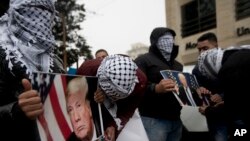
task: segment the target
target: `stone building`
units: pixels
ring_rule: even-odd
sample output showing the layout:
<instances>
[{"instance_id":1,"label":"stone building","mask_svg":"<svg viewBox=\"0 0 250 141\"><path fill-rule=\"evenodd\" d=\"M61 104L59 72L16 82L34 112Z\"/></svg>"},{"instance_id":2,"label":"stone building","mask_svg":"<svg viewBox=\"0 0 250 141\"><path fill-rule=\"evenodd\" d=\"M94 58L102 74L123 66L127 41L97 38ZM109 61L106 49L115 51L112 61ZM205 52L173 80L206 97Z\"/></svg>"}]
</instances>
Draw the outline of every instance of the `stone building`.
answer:
<instances>
[{"instance_id":1,"label":"stone building","mask_svg":"<svg viewBox=\"0 0 250 141\"><path fill-rule=\"evenodd\" d=\"M197 39L199 36L207 32L212 32L216 34L218 39L218 43L220 47L225 48L233 45L237 45L250 44L250 0L165 0L166 10L166 20L167 26L175 30L177 34L176 39L176 43L180 45L180 52L177 60L181 61L185 65L195 64L197 60L198 54L198 50L195 48Z\"/></svg>"}]
</instances>

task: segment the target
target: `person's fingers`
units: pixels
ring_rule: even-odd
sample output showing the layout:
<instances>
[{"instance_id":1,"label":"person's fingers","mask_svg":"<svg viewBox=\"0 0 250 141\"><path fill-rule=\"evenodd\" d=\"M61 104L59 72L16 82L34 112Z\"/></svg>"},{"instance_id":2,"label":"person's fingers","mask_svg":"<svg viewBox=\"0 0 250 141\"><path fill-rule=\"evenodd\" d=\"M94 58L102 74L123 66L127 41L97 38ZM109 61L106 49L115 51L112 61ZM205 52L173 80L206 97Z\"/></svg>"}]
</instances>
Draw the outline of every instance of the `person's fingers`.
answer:
<instances>
[{"instance_id":1,"label":"person's fingers","mask_svg":"<svg viewBox=\"0 0 250 141\"><path fill-rule=\"evenodd\" d=\"M155 89L157 93L164 93L172 91L173 91L177 90L175 88L176 85L174 81L170 80L161 80L161 82L160 83L156 85Z\"/></svg>"},{"instance_id":2,"label":"person's fingers","mask_svg":"<svg viewBox=\"0 0 250 141\"><path fill-rule=\"evenodd\" d=\"M26 91L22 93L19 95L19 99L25 99L33 97L35 97L39 96L37 91L35 90L29 90L27 91Z\"/></svg>"},{"instance_id":3,"label":"person's fingers","mask_svg":"<svg viewBox=\"0 0 250 141\"><path fill-rule=\"evenodd\" d=\"M198 111L201 112L201 107L200 108L199 106Z\"/></svg>"},{"instance_id":4,"label":"person's fingers","mask_svg":"<svg viewBox=\"0 0 250 141\"><path fill-rule=\"evenodd\" d=\"M26 105L39 103L41 102L41 98L39 96L36 91L32 90L28 91L30 92L26 92L19 95L18 100L19 98L18 102L20 106Z\"/></svg>"},{"instance_id":5,"label":"person's fingers","mask_svg":"<svg viewBox=\"0 0 250 141\"><path fill-rule=\"evenodd\" d=\"M210 91L203 87L199 87L197 90L198 93L201 94L210 94L211 92Z\"/></svg>"},{"instance_id":6,"label":"person's fingers","mask_svg":"<svg viewBox=\"0 0 250 141\"><path fill-rule=\"evenodd\" d=\"M37 91L33 90L31 90L31 87L29 82L25 80L23 80L23 84L24 88L26 91L20 94L18 98L18 104L21 109L25 114L28 118L33 119L34 119L43 112L43 104L42 104L40 96L39 96Z\"/></svg>"},{"instance_id":7,"label":"person's fingers","mask_svg":"<svg viewBox=\"0 0 250 141\"><path fill-rule=\"evenodd\" d=\"M216 102L221 102L222 100L222 99L219 95L215 94L217 95L212 95L211 97L211 101Z\"/></svg>"},{"instance_id":8,"label":"person's fingers","mask_svg":"<svg viewBox=\"0 0 250 141\"><path fill-rule=\"evenodd\" d=\"M101 103L102 101L102 99L100 98L95 98L95 100L97 103Z\"/></svg>"},{"instance_id":9,"label":"person's fingers","mask_svg":"<svg viewBox=\"0 0 250 141\"><path fill-rule=\"evenodd\" d=\"M43 113L43 108L41 109L30 111L25 113L28 118L33 119L37 118L39 115Z\"/></svg>"},{"instance_id":10,"label":"person's fingers","mask_svg":"<svg viewBox=\"0 0 250 141\"><path fill-rule=\"evenodd\" d=\"M103 102L105 98L104 94L100 93L96 93L94 96L94 100L99 103Z\"/></svg>"},{"instance_id":11,"label":"person's fingers","mask_svg":"<svg viewBox=\"0 0 250 141\"><path fill-rule=\"evenodd\" d=\"M220 105L223 105L224 103L224 101L220 101L222 102L218 102L218 103L214 105L216 107Z\"/></svg>"},{"instance_id":12,"label":"person's fingers","mask_svg":"<svg viewBox=\"0 0 250 141\"><path fill-rule=\"evenodd\" d=\"M108 127L106 130L105 135L106 133L105 137L106 135L106 140L109 141L115 141L115 128L113 127Z\"/></svg>"},{"instance_id":13,"label":"person's fingers","mask_svg":"<svg viewBox=\"0 0 250 141\"><path fill-rule=\"evenodd\" d=\"M32 89L32 84L28 81L30 80L24 79L22 79L22 84L24 88L24 91L27 91Z\"/></svg>"},{"instance_id":14,"label":"person's fingers","mask_svg":"<svg viewBox=\"0 0 250 141\"><path fill-rule=\"evenodd\" d=\"M199 107L198 111L202 114L206 113L205 112L205 109L207 108L203 107Z\"/></svg>"},{"instance_id":15,"label":"person's fingers","mask_svg":"<svg viewBox=\"0 0 250 141\"><path fill-rule=\"evenodd\" d=\"M24 112L29 112L39 110L43 108L43 104L42 103L38 103L38 104L29 105L22 108Z\"/></svg>"},{"instance_id":16,"label":"person's fingers","mask_svg":"<svg viewBox=\"0 0 250 141\"><path fill-rule=\"evenodd\" d=\"M24 99L28 99L34 97L38 97L38 92L36 90L32 90L32 86L30 82L28 82L30 81L26 79L22 79L22 83L24 90L25 91L18 96L19 100L24 100L25 103L27 101Z\"/></svg>"}]
</instances>

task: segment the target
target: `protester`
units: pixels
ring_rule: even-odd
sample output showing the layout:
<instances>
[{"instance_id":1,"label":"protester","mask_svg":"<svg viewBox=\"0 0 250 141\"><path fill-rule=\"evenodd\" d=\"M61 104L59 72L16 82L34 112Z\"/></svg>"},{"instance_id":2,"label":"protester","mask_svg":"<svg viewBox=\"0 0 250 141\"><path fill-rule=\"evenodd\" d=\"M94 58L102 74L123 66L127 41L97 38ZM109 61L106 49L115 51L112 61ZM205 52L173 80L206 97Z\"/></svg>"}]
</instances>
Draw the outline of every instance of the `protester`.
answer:
<instances>
[{"instance_id":1,"label":"protester","mask_svg":"<svg viewBox=\"0 0 250 141\"><path fill-rule=\"evenodd\" d=\"M225 105L227 114L226 116L229 122L230 136L229 140L247 140L249 136L247 132L244 136L235 134L237 130L245 129L244 130L248 131L249 127L249 115L250 115L249 111L244 108L248 106L247 92L249 94L248 83L244 80L250 80L250 45L244 45L246 46L235 47L231 47L224 50L215 48L201 53L198 59L198 63L199 69L202 75L209 79L214 80L218 79L224 93L225 101Z\"/></svg>"},{"instance_id":2,"label":"protester","mask_svg":"<svg viewBox=\"0 0 250 141\"><path fill-rule=\"evenodd\" d=\"M218 44L216 35L214 33L210 32L203 34L197 39L197 48L199 52L199 54L207 50L215 48L218 48ZM218 82L210 82L212 81L205 78L207 77L202 76L198 69L198 66L197 63L192 71L192 74L195 75L196 79L197 79L198 83L201 87L204 87L209 90L213 92L214 93L218 93Z\"/></svg>"},{"instance_id":3,"label":"protester","mask_svg":"<svg viewBox=\"0 0 250 141\"><path fill-rule=\"evenodd\" d=\"M90 101L87 96L88 92L88 84L85 77L79 77L72 79L68 84L68 85L66 93L66 99L67 111L69 115L71 123L73 127L73 131L74 131L71 135L68 141L78 141L76 140L83 141L90 141L93 139L94 133L94 125L91 108L90 105Z\"/></svg>"},{"instance_id":4,"label":"protester","mask_svg":"<svg viewBox=\"0 0 250 141\"><path fill-rule=\"evenodd\" d=\"M207 138L207 139L217 141L227 141L227 130L225 112L223 102L223 92L220 87L219 85L219 81L215 80L212 80L208 79L202 75L198 69L198 65L196 64L192 72L195 75L200 87L199 89L204 97L206 97L209 101L209 105L204 105L199 108L199 111L206 116L209 130L209 134ZM200 36L197 41L197 48L200 54L201 53L210 49L218 48L218 44L216 35L212 32L208 32ZM201 135L197 140L203 139L205 135ZM207 89L211 92L205 92L207 91L203 89ZM189 138L193 138L193 134L192 136Z\"/></svg>"},{"instance_id":5,"label":"protester","mask_svg":"<svg viewBox=\"0 0 250 141\"><path fill-rule=\"evenodd\" d=\"M134 113L140 102L144 94L145 87L146 85L147 79L145 75L128 56L118 55L110 55L103 60L97 59L89 60L84 62L80 67L77 72L77 74L89 76L98 76L98 83L99 87L95 94L95 100L104 104L105 108L102 108L105 113L103 115L105 121L109 128L110 126L116 128L116 139L119 134L127 123Z\"/></svg>"},{"instance_id":6,"label":"protester","mask_svg":"<svg viewBox=\"0 0 250 141\"><path fill-rule=\"evenodd\" d=\"M33 71L49 72L64 72L61 63L53 52L55 45L55 41L52 32L53 21L55 16L55 8L51 0L41 0L37 1L33 0L11 0L9 6L7 13L0 18L0 74L0 126L1 140L15 141L18 140L33 141L40 140L35 120L43 111L43 105L37 91L33 90L29 81Z\"/></svg>"},{"instance_id":7,"label":"protester","mask_svg":"<svg viewBox=\"0 0 250 141\"><path fill-rule=\"evenodd\" d=\"M174 59L178 56L178 47L174 43L175 32L171 29L163 27L157 27L151 32L150 39L151 45L149 49L149 52L136 58L135 61L138 66L146 75L148 79L147 89L144 97L142 103L139 108L140 113L142 116L142 120L148 136L150 141L178 141L181 139L182 131L182 123L180 119L180 115L181 107L179 103L172 92L176 90L175 89L176 83L171 79L163 79L160 73L161 70L171 70L182 71L184 66Z\"/></svg>"},{"instance_id":8,"label":"protester","mask_svg":"<svg viewBox=\"0 0 250 141\"><path fill-rule=\"evenodd\" d=\"M108 52L107 51L103 49L98 49L100 50L97 50L95 54L95 58L100 59L102 59L106 57L107 55L108 57Z\"/></svg>"}]
</instances>

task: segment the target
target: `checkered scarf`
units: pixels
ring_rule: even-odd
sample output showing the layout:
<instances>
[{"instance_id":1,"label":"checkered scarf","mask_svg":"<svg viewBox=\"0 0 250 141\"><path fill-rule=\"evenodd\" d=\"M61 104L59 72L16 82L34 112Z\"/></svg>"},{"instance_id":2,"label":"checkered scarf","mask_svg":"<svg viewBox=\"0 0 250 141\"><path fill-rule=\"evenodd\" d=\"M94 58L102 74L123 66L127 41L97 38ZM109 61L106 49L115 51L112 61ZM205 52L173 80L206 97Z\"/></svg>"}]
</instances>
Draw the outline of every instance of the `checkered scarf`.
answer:
<instances>
[{"instance_id":1,"label":"checkered scarf","mask_svg":"<svg viewBox=\"0 0 250 141\"><path fill-rule=\"evenodd\" d=\"M245 49L250 49L250 45L242 45L238 47L232 46L227 48L223 50L221 48L217 48L211 49L201 53L199 57L198 58L198 66L199 70L202 74L208 78L212 79L216 79L218 73L222 65L222 60L224 52L229 51L236 50L234 51Z\"/></svg>"},{"instance_id":2,"label":"checkered scarf","mask_svg":"<svg viewBox=\"0 0 250 141\"><path fill-rule=\"evenodd\" d=\"M98 69L97 72L98 79L99 85L106 95L107 97L103 103L107 109L114 119L119 131L123 126L120 124L122 123L121 119L117 117L117 109L120 107L117 107L116 101L127 97L131 94L134 89L135 85L139 82L137 77L136 75L137 65L133 62L131 58L119 55L112 55L105 57Z\"/></svg>"},{"instance_id":3,"label":"checkered scarf","mask_svg":"<svg viewBox=\"0 0 250 141\"><path fill-rule=\"evenodd\" d=\"M198 58L198 66L199 70L202 74L208 78L213 79L213 80L217 78L217 75L221 67L222 63L222 59L224 52L221 48L214 48L201 53L199 57Z\"/></svg>"},{"instance_id":4,"label":"checkered scarf","mask_svg":"<svg viewBox=\"0 0 250 141\"><path fill-rule=\"evenodd\" d=\"M174 43L174 39L172 35L173 34L167 33L165 34L161 37L158 39L157 46L159 50L163 56L166 60L166 61L170 61L171 55L173 48Z\"/></svg>"},{"instance_id":5,"label":"checkered scarf","mask_svg":"<svg viewBox=\"0 0 250 141\"><path fill-rule=\"evenodd\" d=\"M8 11L5 15L0 18L0 47L5 50L6 58L8 62L8 68L12 71L14 65L20 63L21 63L21 67L26 67L27 69L26 73L30 75L32 71L36 71L51 72L51 67L53 67L53 60L51 59L53 56L53 50L55 46L54 36L52 34L52 30L53 22L55 14L55 8L51 0L10 0L10 6Z\"/></svg>"},{"instance_id":6,"label":"checkered scarf","mask_svg":"<svg viewBox=\"0 0 250 141\"><path fill-rule=\"evenodd\" d=\"M120 99L126 98L133 90L135 86L138 81L136 74L137 65L133 62L131 58L119 55L110 55L103 60L97 71L97 73L99 84L101 88L112 101L116 101Z\"/></svg>"}]
</instances>

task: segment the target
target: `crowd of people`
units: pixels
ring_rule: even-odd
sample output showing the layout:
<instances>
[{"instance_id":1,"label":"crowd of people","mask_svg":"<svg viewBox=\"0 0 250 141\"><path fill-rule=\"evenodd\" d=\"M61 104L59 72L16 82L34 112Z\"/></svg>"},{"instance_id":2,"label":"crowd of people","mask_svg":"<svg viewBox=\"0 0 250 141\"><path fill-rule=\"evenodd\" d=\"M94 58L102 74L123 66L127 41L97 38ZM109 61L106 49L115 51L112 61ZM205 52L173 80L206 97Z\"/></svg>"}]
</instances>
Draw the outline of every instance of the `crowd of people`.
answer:
<instances>
[{"instance_id":1,"label":"crowd of people","mask_svg":"<svg viewBox=\"0 0 250 141\"><path fill-rule=\"evenodd\" d=\"M208 32L197 39L197 48L199 52L198 60L192 72L200 86L195 89L188 87L186 77L182 74L183 66L177 59L179 46L174 43L176 34L174 30L166 27L155 27L150 34L150 44L149 51L133 60L129 56L118 54L109 55L104 48L95 52L95 59L84 61L76 72L77 75L98 77L98 85L93 97L96 103L101 104L105 131L103 141L115 141L138 107L140 116L149 141L178 141L206 139L210 141L247 140L249 132L243 137L234 137L235 131L243 129L249 130L249 113L247 109L247 99L248 85L246 81L250 79L250 45L235 46L224 49L220 48L215 33ZM7 13L0 18L0 129L1 139L13 140L38 141L39 137L35 120L44 110L43 104L37 91L32 89L30 79L33 72L60 73L66 73L62 66L62 62L53 51L56 47L52 29L56 12L53 2L49 0L16 0L11 2ZM75 140L89 141L93 139L95 128L89 101L87 97L88 85L84 77L77 77L69 82L66 93L66 106L73 130L68 140ZM176 91L176 81L170 78L164 79L161 74L161 70L180 71L178 75L181 85L178 90L185 105L199 107L199 112L205 116L209 131L206 135L198 132L194 134L186 130L181 119L182 106L174 95ZM205 105L202 100L204 95L210 102Z\"/></svg>"}]
</instances>

